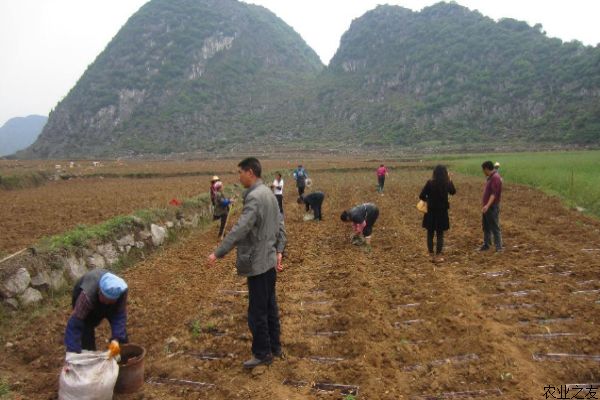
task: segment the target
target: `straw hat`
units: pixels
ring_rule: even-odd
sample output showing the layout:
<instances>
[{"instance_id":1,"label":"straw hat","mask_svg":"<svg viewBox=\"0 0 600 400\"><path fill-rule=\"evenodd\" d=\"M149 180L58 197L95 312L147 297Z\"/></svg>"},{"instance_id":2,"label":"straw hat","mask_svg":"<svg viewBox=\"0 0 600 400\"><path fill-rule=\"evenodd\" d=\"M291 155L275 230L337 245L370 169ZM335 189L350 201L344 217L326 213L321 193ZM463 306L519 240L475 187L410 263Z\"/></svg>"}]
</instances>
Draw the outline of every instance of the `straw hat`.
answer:
<instances>
[{"instance_id":1,"label":"straw hat","mask_svg":"<svg viewBox=\"0 0 600 400\"><path fill-rule=\"evenodd\" d=\"M216 175L214 175L211 180L211 182L219 181L221 179Z\"/></svg>"}]
</instances>

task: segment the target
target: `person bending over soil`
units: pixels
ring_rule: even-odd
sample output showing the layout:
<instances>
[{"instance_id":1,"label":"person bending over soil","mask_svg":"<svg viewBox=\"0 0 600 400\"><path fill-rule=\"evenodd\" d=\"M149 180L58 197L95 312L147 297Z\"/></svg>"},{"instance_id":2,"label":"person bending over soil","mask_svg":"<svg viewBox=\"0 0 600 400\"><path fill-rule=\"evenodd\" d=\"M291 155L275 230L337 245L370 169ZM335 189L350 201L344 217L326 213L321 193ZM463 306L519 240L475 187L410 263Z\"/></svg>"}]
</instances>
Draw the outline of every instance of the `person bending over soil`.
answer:
<instances>
[{"instance_id":1,"label":"person bending over soil","mask_svg":"<svg viewBox=\"0 0 600 400\"><path fill-rule=\"evenodd\" d=\"M304 204L307 212L311 209L313 210L314 220L321 221L322 219L322 214L321 210L325 195L323 192L318 191L309 194L305 196L298 197L297 202L300 205Z\"/></svg>"},{"instance_id":2,"label":"person bending over soil","mask_svg":"<svg viewBox=\"0 0 600 400\"><path fill-rule=\"evenodd\" d=\"M352 243L359 245L365 243L370 245L373 227L379 215L379 211L376 205L372 203L363 203L343 212L340 217L343 222L351 222L353 230Z\"/></svg>"}]
</instances>

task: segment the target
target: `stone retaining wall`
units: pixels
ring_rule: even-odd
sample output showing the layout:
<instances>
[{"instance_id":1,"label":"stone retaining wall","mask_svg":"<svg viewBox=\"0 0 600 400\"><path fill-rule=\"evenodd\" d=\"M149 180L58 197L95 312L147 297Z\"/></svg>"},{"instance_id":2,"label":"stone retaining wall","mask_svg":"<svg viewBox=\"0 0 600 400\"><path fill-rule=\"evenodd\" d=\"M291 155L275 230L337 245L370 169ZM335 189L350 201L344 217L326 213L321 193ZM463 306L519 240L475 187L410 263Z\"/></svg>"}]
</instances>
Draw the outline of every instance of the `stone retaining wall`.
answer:
<instances>
[{"instance_id":1,"label":"stone retaining wall","mask_svg":"<svg viewBox=\"0 0 600 400\"><path fill-rule=\"evenodd\" d=\"M155 224L146 224L140 219L135 219L134 227L117 239L84 247L71 252L64 250L60 252L37 254L33 251L17 256L0 264L0 300L6 309L13 310L43 302L51 293L63 290L72 284L84 274L90 270L97 268L111 269L134 249L142 251L151 251L164 243L169 231L198 227L200 220L205 220L211 215L211 211L206 207L193 213L188 217L182 217Z\"/></svg>"}]
</instances>

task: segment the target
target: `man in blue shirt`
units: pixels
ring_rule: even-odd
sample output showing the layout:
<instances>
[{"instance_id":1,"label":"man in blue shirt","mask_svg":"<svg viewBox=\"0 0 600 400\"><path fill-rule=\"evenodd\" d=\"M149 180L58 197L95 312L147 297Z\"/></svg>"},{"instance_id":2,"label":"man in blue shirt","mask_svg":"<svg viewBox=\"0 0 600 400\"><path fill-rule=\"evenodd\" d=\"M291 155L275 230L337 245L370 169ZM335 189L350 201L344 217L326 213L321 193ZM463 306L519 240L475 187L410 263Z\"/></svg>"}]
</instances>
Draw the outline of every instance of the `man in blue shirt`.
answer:
<instances>
[{"instance_id":1,"label":"man in blue shirt","mask_svg":"<svg viewBox=\"0 0 600 400\"><path fill-rule=\"evenodd\" d=\"M308 177L308 175L306 171L302 165L300 164L297 168L293 173L293 176L296 181L296 185L298 190L298 194L299 196L303 196L305 190L306 184L306 180Z\"/></svg>"}]
</instances>

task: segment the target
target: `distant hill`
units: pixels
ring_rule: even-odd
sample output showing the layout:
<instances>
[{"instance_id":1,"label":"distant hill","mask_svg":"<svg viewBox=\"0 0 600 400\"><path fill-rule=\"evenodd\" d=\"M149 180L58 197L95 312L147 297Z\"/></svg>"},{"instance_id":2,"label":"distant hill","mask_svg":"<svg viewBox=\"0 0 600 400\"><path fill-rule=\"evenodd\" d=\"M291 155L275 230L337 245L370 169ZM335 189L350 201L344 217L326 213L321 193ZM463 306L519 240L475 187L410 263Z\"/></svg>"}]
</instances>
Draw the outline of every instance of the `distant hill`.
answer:
<instances>
[{"instance_id":1,"label":"distant hill","mask_svg":"<svg viewBox=\"0 0 600 400\"><path fill-rule=\"evenodd\" d=\"M338 127L338 132L353 132L361 143L384 144L393 143L409 145L430 141L434 143L511 142L600 143L600 47L586 47L577 42L564 43L546 36L540 24L530 28L525 22L507 19L498 22L456 4L439 3L416 12L397 6L380 6L354 21L342 38L340 46L323 76L317 97L318 107L334 117L329 126Z\"/></svg>"},{"instance_id":2,"label":"distant hill","mask_svg":"<svg viewBox=\"0 0 600 400\"><path fill-rule=\"evenodd\" d=\"M8 120L0 129L0 156L4 156L12 154L19 150L25 149L33 143L38 137L48 118L44 116L35 115L31 115L26 117L18 117Z\"/></svg>"},{"instance_id":3,"label":"distant hill","mask_svg":"<svg viewBox=\"0 0 600 400\"><path fill-rule=\"evenodd\" d=\"M265 8L232 0L152 0L135 13L50 115L48 124L37 142L21 155L35 157L88 156L92 154L110 156L121 153L166 153L204 148L218 148L223 141L243 143L271 134L264 127L274 128L284 123L278 110L292 89L303 86L324 68L317 55L294 30Z\"/></svg>"},{"instance_id":4,"label":"distant hill","mask_svg":"<svg viewBox=\"0 0 600 400\"><path fill-rule=\"evenodd\" d=\"M37 142L18 156L26 157L107 156L141 153L165 153L200 150L221 152L275 146L314 148L403 145L519 144L526 147L540 143L600 145L600 48L548 38L539 24L533 27L514 19L493 20L454 3L440 3L416 12L397 6L379 6L352 22L328 68L323 66L316 55L295 31L265 8L229 0L152 0L135 13L52 113Z\"/></svg>"}]
</instances>

